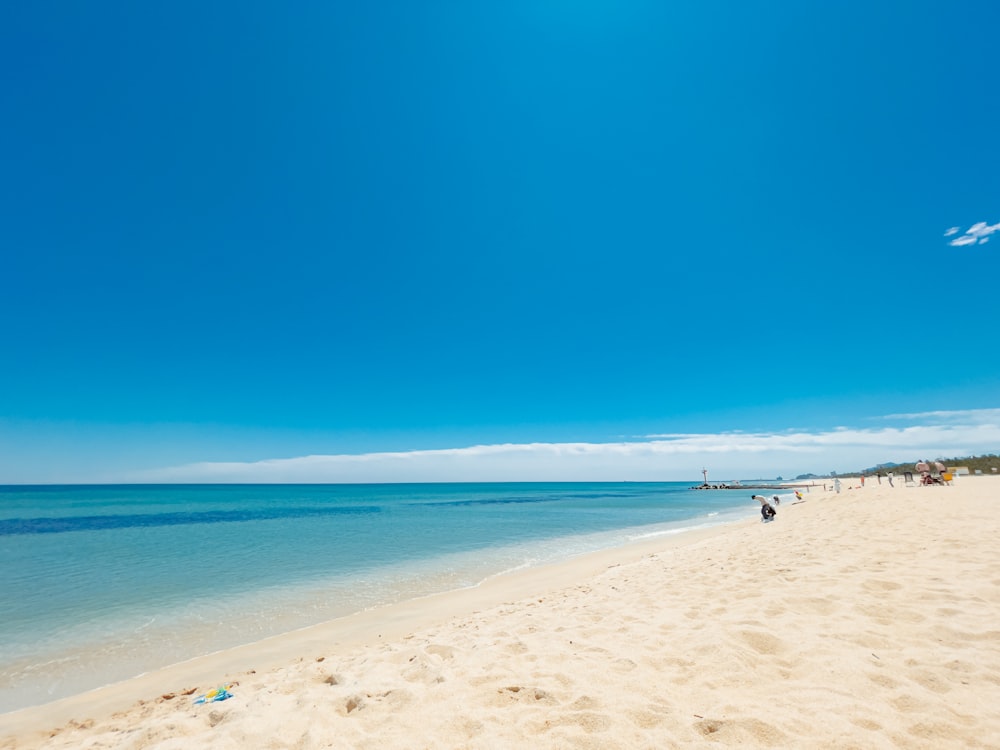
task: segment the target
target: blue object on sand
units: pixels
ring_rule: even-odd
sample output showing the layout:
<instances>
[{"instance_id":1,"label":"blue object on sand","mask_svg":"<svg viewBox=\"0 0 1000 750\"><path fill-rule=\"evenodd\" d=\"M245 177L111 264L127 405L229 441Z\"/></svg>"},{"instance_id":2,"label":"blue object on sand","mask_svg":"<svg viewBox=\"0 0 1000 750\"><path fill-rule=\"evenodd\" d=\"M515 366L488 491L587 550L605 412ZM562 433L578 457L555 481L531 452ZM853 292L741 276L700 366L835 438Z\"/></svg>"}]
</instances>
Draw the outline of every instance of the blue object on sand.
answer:
<instances>
[{"instance_id":1,"label":"blue object on sand","mask_svg":"<svg viewBox=\"0 0 1000 750\"><path fill-rule=\"evenodd\" d=\"M228 691L229 685L225 685L208 692L204 695L200 696L194 700L194 704L202 704L225 700L234 696Z\"/></svg>"}]
</instances>

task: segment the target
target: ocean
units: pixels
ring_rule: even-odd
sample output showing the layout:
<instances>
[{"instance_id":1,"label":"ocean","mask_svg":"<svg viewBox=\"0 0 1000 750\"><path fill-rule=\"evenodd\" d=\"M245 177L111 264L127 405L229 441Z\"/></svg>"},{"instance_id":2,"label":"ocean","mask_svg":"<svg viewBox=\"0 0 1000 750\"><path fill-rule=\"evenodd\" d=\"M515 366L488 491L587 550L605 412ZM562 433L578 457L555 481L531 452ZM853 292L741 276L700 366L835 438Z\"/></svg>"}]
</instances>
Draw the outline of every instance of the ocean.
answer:
<instances>
[{"instance_id":1,"label":"ocean","mask_svg":"<svg viewBox=\"0 0 1000 750\"><path fill-rule=\"evenodd\" d=\"M754 516L760 508L747 491L691 491L692 483L497 483L330 485L200 485L0 486L0 713L39 704L132 677L163 666L382 605L475 585L493 576L647 538Z\"/></svg>"}]
</instances>

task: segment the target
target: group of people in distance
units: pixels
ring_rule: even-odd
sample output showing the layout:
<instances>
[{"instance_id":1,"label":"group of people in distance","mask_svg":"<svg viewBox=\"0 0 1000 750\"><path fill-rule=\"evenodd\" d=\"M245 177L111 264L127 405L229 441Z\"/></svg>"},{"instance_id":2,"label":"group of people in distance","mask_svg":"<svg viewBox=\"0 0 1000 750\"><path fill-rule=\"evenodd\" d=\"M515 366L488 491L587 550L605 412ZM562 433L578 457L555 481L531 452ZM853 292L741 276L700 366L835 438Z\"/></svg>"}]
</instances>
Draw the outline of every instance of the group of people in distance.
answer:
<instances>
[{"instance_id":1,"label":"group of people in distance","mask_svg":"<svg viewBox=\"0 0 1000 750\"><path fill-rule=\"evenodd\" d=\"M946 481L944 476L947 470L946 466L941 461L934 461L934 467L938 474L936 477L932 475L930 465L923 458L915 464L915 470L920 473L922 485L938 484L942 484Z\"/></svg>"},{"instance_id":2,"label":"group of people in distance","mask_svg":"<svg viewBox=\"0 0 1000 750\"><path fill-rule=\"evenodd\" d=\"M932 474L931 465L922 459L915 464L915 470L920 473L922 485L945 484L951 477L946 475L948 468L940 461L934 461L933 466L938 476ZM775 506L780 505L780 498L776 494L769 500L764 496L753 494L752 499L760 502L762 521L766 523L774 520L776 513ZM834 489L839 495L840 489L840 478L834 478ZM893 486L892 475L890 471L887 476L890 486ZM801 501L802 497L800 492L795 491L795 497ZM883 474L879 471L877 475L880 485ZM861 474L861 486L864 486L865 475Z\"/></svg>"}]
</instances>

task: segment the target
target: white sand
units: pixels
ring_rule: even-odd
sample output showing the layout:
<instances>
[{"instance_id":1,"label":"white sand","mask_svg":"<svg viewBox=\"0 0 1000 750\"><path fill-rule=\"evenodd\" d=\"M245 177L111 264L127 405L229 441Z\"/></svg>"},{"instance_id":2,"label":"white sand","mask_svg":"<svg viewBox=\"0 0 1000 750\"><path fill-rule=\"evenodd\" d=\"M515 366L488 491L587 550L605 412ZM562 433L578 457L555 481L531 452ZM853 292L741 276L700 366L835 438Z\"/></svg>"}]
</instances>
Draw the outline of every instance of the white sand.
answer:
<instances>
[{"instance_id":1,"label":"white sand","mask_svg":"<svg viewBox=\"0 0 1000 750\"><path fill-rule=\"evenodd\" d=\"M748 521L678 541L664 539L494 581L477 589L414 602L310 629L195 661L55 704L0 716L0 748L649 748L713 746L801 748L1000 748L1000 477L963 477L952 487L903 487L844 481L841 495L811 492L801 504L779 506L776 522L762 525L748 495ZM195 688L200 693L226 681L236 681L230 701L195 707L180 691Z\"/></svg>"}]
</instances>

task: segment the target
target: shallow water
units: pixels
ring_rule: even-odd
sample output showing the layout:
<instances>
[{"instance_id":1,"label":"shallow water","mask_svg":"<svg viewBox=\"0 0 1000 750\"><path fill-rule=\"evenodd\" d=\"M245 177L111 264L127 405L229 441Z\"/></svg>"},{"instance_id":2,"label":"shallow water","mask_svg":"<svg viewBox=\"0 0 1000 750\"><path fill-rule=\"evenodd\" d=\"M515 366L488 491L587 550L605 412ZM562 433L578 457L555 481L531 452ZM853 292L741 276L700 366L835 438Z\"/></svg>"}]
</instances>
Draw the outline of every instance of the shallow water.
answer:
<instances>
[{"instance_id":1,"label":"shallow water","mask_svg":"<svg viewBox=\"0 0 1000 750\"><path fill-rule=\"evenodd\" d=\"M690 491L690 483L513 483L509 484L85 486L1 487L0 497L0 712L46 702L184 660L384 604L474 585L502 572L556 561L652 535L753 516L759 510L746 491Z\"/></svg>"}]
</instances>

